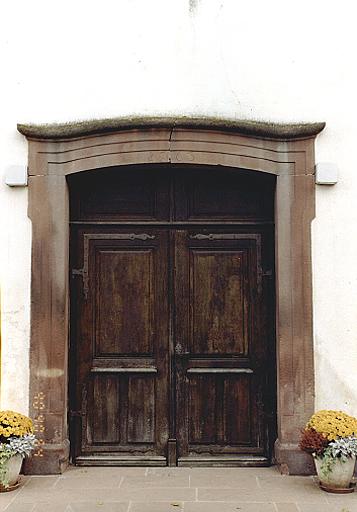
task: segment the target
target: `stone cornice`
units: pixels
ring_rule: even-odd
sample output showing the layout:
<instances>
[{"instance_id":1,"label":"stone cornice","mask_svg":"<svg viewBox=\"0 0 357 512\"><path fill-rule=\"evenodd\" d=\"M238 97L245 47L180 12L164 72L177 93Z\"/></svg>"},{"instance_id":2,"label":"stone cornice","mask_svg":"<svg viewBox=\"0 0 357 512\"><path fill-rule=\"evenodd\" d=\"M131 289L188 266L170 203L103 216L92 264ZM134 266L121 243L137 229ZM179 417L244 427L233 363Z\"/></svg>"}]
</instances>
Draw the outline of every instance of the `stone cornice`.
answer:
<instances>
[{"instance_id":1,"label":"stone cornice","mask_svg":"<svg viewBox=\"0 0 357 512\"><path fill-rule=\"evenodd\" d=\"M314 137L320 133L325 127L325 122L307 123L277 123L254 120L241 120L210 117L123 117L71 122L60 124L17 124L18 131L29 139L45 140L51 140L81 138L87 136L104 134L124 130L148 128L165 128L169 129L180 128L195 128L233 132L242 135L264 138L282 140L300 139Z\"/></svg>"}]
</instances>

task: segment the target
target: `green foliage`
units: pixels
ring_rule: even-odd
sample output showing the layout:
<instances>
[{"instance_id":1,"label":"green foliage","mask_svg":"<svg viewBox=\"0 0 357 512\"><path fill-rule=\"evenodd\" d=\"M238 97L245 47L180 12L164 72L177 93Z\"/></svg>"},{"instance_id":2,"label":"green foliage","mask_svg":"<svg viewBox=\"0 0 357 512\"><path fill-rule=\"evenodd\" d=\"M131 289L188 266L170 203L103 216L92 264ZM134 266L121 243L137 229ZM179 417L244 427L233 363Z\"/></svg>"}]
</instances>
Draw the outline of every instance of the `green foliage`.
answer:
<instances>
[{"instance_id":1,"label":"green foliage","mask_svg":"<svg viewBox=\"0 0 357 512\"><path fill-rule=\"evenodd\" d=\"M13 436L6 439L6 442L0 442L0 484L6 488L8 485L8 473L6 464L11 457L18 454L23 457L30 455L31 451L35 448L36 439L33 434L29 434L19 437Z\"/></svg>"},{"instance_id":2,"label":"green foliage","mask_svg":"<svg viewBox=\"0 0 357 512\"><path fill-rule=\"evenodd\" d=\"M21 437L9 437L8 442L10 447L14 452L21 455L22 457L29 456L34 449L36 444L36 439L33 434L29 434Z\"/></svg>"},{"instance_id":3,"label":"green foliage","mask_svg":"<svg viewBox=\"0 0 357 512\"><path fill-rule=\"evenodd\" d=\"M2 443L0 445L0 484L4 486L5 488L8 487L8 473L6 465L7 461L14 455L16 454L16 452L12 450L10 446L6 444Z\"/></svg>"},{"instance_id":4,"label":"green foliage","mask_svg":"<svg viewBox=\"0 0 357 512\"><path fill-rule=\"evenodd\" d=\"M328 450L329 455L335 458L339 457L342 458L348 458L352 457L357 456L357 438L353 437L347 437L345 438L341 438L329 443Z\"/></svg>"},{"instance_id":5,"label":"green foliage","mask_svg":"<svg viewBox=\"0 0 357 512\"><path fill-rule=\"evenodd\" d=\"M339 461L344 464L353 457L356 457L357 453L357 438L342 438L335 441L329 443L328 447L324 450L322 454L316 456L322 461L321 466L321 473L327 478L332 471L335 464Z\"/></svg>"}]
</instances>

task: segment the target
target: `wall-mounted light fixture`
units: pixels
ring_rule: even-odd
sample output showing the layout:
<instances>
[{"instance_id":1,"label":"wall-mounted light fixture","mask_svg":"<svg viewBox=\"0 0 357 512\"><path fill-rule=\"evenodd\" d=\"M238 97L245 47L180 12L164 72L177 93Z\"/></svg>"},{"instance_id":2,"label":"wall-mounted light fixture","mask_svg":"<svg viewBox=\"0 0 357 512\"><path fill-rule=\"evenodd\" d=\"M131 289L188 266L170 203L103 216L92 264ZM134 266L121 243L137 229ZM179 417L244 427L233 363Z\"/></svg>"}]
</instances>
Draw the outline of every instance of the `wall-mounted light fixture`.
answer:
<instances>
[{"instance_id":1,"label":"wall-mounted light fixture","mask_svg":"<svg viewBox=\"0 0 357 512\"><path fill-rule=\"evenodd\" d=\"M23 187L28 185L27 167L24 165L11 165L6 168L5 177L5 184L11 187Z\"/></svg>"},{"instance_id":2,"label":"wall-mounted light fixture","mask_svg":"<svg viewBox=\"0 0 357 512\"><path fill-rule=\"evenodd\" d=\"M323 185L333 185L338 182L339 172L338 167L335 163L327 162L320 162L315 165L315 178L316 184Z\"/></svg>"}]
</instances>

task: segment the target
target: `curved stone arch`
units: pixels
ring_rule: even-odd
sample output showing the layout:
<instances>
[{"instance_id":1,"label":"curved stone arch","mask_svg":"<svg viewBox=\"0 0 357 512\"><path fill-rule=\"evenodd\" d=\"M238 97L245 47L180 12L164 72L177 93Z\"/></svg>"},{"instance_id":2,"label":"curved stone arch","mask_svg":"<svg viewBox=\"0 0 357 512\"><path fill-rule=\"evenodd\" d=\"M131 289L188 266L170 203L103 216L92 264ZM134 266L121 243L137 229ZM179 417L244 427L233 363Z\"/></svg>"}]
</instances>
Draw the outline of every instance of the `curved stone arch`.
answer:
<instances>
[{"instance_id":1,"label":"curved stone arch","mask_svg":"<svg viewBox=\"0 0 357 512\"><path fill-rule=\"evenodd\" d=\"M276 193L276 304L278 439L275 446L275 456L284 472L301 473L311 470L304 454L298 450L299 431L314 409L314 385L312 317L311 237L310 226L315 213L314 168L314 137L322 128L302 137L284 138L242 134L238 131L199 127L154 127L143 126L106 133L86 134L48 138L39 134L26 133L29 141L29 216L32 221L33 234L32 245L30 373L30 413L35 419L42 445L37 454L27 465L27 471L33 473L59 473L68 462L69 452L67 417L68 297L69 252L69 214L66 176L73 173L123 165L156 164L186 164L227 166L275 174L277 178Z\"/></svg>"},{"instance_id":2,"label":"curved stone arch","mask_svg":"<svg viewBox=\"0 0 357 512\"><path fill-rule=\"evenodd\" d=\"M182 129L169 130L165 129L150 130L128 130L114 134L86 137L67 141L63 140L56 141L36 142L40 146L36 155L36 168L42 167L47 175L65 175L83 171L111 166L150 163L163 163L219 165L255 170L278 175L313 173L313 169L306 169L306 145L299 141L290 142L245 137L225 132ZM33 166L30 160L30 173ZM39 149L45 143L45 148Z\"/></svg>"}]
</instances>

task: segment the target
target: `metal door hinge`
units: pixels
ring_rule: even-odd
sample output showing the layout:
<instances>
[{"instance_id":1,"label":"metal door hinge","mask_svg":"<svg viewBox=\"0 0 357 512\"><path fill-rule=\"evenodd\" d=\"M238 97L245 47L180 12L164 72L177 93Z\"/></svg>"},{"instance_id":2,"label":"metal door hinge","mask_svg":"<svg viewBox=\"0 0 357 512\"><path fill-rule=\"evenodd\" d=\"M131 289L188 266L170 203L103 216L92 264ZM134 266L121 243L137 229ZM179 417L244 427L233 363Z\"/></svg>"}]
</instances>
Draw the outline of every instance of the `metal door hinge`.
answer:
<instances>
[{"instance_id":1,"label":"metal door hinge","mask_svg":"<svg viewBox=\"0 0 357 512\"><path fill-rule=\"evenodd\" d=\"M82 415L83 415L81 411L74 411L70 410L69 412L68 410L68 415L70 418L75 417L82 417Z\"/></svg>"},{"instance_id":2,"label":"metal door hinge","mask_svg":"<svg viewBox=\"0 0 357 512\"><path fill-rule=\"evenodd\" d=\"M85 274L85 270L83 269L72 269L72 275L78 275L83 276Z\"/></svg>"},{"instance_id":3,"label":"metal door hinge","mask_svg":"<svg viewBox=\"0 0 357 512\"><path fill-rule=\"evenodd\" d=\"M72 276L79 276L82 278L83 286L83 294L86 301L88 297L89 287L89 279L88 272L87 268L83 268L81 269L72 269L71 274L72 272Z\"/></svg>"}]
</instances>

